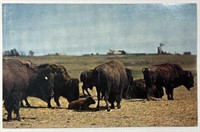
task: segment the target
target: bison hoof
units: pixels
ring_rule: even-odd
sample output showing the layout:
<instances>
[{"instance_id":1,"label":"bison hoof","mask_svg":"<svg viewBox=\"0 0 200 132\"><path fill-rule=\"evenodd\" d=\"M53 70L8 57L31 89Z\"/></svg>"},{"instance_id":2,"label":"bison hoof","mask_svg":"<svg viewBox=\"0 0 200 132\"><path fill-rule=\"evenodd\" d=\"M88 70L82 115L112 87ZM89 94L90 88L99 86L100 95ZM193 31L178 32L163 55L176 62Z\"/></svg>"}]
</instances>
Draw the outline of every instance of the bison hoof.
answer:
<instances>
[{"instance_id":1,"label":"bison hoof","mask_svg":"<svg viewBox=\"0 0 200 132\"><path fill-rule=\"evenodd\" d=\"M147 101L150 101L151 100L149 96L147 99Z\"/></svg>"},{"instance_id":2,"label":"bison hoof","mask_svg":"<svg viewBox=\"0 0 200 132\"><path fill-rule=\"evenodd\" d=\"M12 120L12 118L7 118L7 122L11 122Z\"/></svg>"},{"instance_id":3,"label":"bison hoof","mask_svg":"<svg viewBox=\"0 0 200 132\"><path fill-rule=\"evenodd\" d=\"M31 105L30 104L26 104L28 105L25 107L30 108L31 108Z\"/></svg>"},{"instance_id":4,"label":"bison hoof","mask_svg":"<svg viewBox=\"0 0 200 132\"><path fill-rule=\"evenodd\" d=\"M110 105L112 106L109 108L114 109L115 108L114 105Z\"/></svg>"},{"instance_id":5,"label":"bison hoof","mask_svg":"<svg viewBox=\"0 0 200 132\"><path fill-rule=\"evenodd\" d=\"M99 111L101 109L97 108L96 107L95 111Z\"/></svg>"},{"instance_id":6,"label":"bison hoof","mask_svg":"<svg viewBox=\"0 0 200 132\"><path fill-rule=\"evenodd\" d=\"M168 100L174 100L174 98L169 98L168 96Z\"/></svg>"},{"instance_id":7,"label":"bison hoof","mask_svg":"<svg viewBox=\"0 0 200 132\"><path fill-rule=\"evenodd\" d=\"M120 109L121 107L121 105L118 105L117 108Z\"/></svg>"},{"instance_id":8,"label":"bison hoof","mask_svg":"<svg viewBox=\"0 0 200 132\"><path fill-rule=\"evenodd\" d=\"M7 117L7 121L10 122L12 121L12 117Z\"/></svg>"},{"instance_id":9,"label":"bison hoof","mask_svg":"<svg viewBox=\"0 0 200 132\"><path fill-rule=\"evenodd\" d=\"M19 117L15 119L19 120L17 121L21 121L23 120Z\"/></svg>"},{"instance_id":10,"label":"bison hoof","mask_svg":"<svg viewBox=\"0 0 200 132\"><path fill-rule=\"evenodd\" d=\"M110 108L109 106L107 109L107 110L109 113L111 109Z\"/></svg>"},{"instance_id":11,"label":"bison hoof","mask_svg":"<svg viewBox=\"0 0 200 132\"><path fill-rule=\"evenodd\" d=\"M52 106L50 105L48 105L48 108L52 108Z\"/></svg>"}]
</instances>

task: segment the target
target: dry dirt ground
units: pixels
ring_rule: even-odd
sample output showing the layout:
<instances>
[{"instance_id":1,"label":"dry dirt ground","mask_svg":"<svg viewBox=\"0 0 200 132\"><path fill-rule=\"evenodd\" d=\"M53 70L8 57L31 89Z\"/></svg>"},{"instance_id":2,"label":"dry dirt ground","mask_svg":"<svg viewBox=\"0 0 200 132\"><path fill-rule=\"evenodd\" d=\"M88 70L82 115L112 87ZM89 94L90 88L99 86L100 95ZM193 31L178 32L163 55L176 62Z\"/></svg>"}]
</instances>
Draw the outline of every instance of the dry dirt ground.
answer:
<instances>
[{"instance_id":1,"label":"dry dirt ground","mask_svg":"<svg viewBox=\"0 0 200 132\"><path fill-rule=\"evenodd\" d=\"M197 88L196 86L188 92L184 87L180 87L176 89L174 93L175 99L174 101L168 101L165 95L160 101L133 100L122 100L122 108L120 109L115 108L108 113L105 108L105 104L103 100L101 102L101 106L102 106L100 111L95 112L96 105L91 105L89 111L76 111L67 109L68 102L63 98L60 99L62 106L60 109L56 108L52 109L46 108L47 104L39 99L35 98L28 98L33 107L34 108L21 108L20 111L22 119L20 122L15 120L11 122L5 122L7 114L3 107L3 128L77 128L84 127L82 128L105 127L147 127L151 126L155 127L168 126L190 127L197 126ZM53 106L56 107L56 106L53 100L52 101ZM96 95L94 98L96 99Z\"/></svg>"}]
</instances>

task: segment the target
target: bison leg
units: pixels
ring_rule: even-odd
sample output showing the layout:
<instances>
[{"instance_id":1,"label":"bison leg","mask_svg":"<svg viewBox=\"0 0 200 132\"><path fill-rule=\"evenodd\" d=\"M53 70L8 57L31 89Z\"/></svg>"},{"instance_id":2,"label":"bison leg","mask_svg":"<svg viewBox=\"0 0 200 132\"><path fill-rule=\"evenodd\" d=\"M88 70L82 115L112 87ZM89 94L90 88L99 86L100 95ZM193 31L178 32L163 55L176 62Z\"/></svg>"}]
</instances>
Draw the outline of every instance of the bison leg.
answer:
<instances>
[{"instance_id":1,"label":"bison leg","mask_svg":"<svg viewBox=\"0 0 200 132\"><path fill-rule=\"evenodd\" d=\"M164 94L162 86L158 85L156 85L154 95L156 98L162 98L162 97Z\"/></svg>"},{"instance_id":2,"label":"bison leg","mask_svg":"<svg viewBox=\"0 0 200 132\"><path fill-rule=\"evenodd\" d=\"M25 107L24 102L23 104L23 100L21 100L21 107Z\"/></svg>"},{"instance_id":3,"label":"bison leg","mask_svg":"<svg viewBox=\"0 0 200 132\"><path fill-rule=\"evenodd\" d=\"M171 100L174 100L173 95L173 88L171 91Z\"/></svg>"},{"instance_id":4,"label":"bison leg","mask_svg":"<svg viewBox=\"0 0 200 132\"><path fill-rule=\"evenodd\" d=\"M16 114L16 119L19 121L21 121L21 116L20 118L19 110Z\"/></svg>"},{"instance_id":5,"label":"bison leg","mask_svg":"<svg viewBox=\"0 0 200 132\"><path fill-rule=\"evenodd\" d=\"M107 112L108 110L109 112L111 108L110 107L108 101L109 97L108 92L107 90L105 93L104 99L106 103ZM114 102L111 104L114 105Z\"/></svg>"},{"instance_id":6,"label":"bison leg","mask_svg":"<svg viewBox=\"0 0 200 132\"><path fill-rule=\"evenodd\" d=\"M20 101L18 101L14 103L13 106L14 113L16 114L16 119L19 121L21 121L21 118L19 113L20 107Z\"/></svg>"},{"instance_id":7,"label":"bison leg","mask_svg":"<svg viewBox=\"0 0 200 132\"><path fill-rule=\"evenodd\" d=\"M52 108L50 100L51 102L51 99L50 99L47 100L48 106L48 108Z\"/></svg>"},{"instance_id":8,"label":"bison leg","mask_svg":"<svg viewBox=\"0 0 200 132\"><path fill-rule=\"evenodd\" d=\"M173 95L173 89L170 89L171 99L172 100L174 100Z\"/></svg>"},{"instance_id":9,"label":"bison leg","mask_svg":"<svg viewBox=\"0 0 200 132\"><path fill-rule=\"evenodd\" d=\"M146 91L147 96L147 100L150 101L150 87L147 87L147 93Z\"/></svg>"},{"instance_id":10,"label":"bison leg","mask_svg":"<svg viewBox=\"0 0 200 132\"><path fill-rule=\"evenodd\" d=\"M17 110L14 110L14 112L16 115L16 119L19 121L21 121L21 118L19 113L19 109L15 109Z\"/></svg>"},{"instance_id":11,"label":"bison leg","mask_svg":"<svg viewBox=\"0 0 200 132\"><path fill-rule=\"evenodd\" d=\"M121 99L122 98L118 97L116 99L117 104L117 108L120 109L121 107L121 103L120 105L121 101Z\"/></svg>"},{"instance_id":12,"label":"bison leg","mask_svg":"<svg viewBox=\"0 0 200 132\"><path fill-rule=\"evenodd\" d=\"M26 96L23 98L25 102L25 106L22 99L21 101L21 107L26 107L24 106L31 107L27 99L27 96Z\"/></svg>"},{"instance_id":13,"label":"bison leg","mask_svg":"<svg viewBox=\"0 0 200 132\"><path fill-rule=\"evenodd\" d=\"M97 87L97 96L98 102L96 108L95 112L96 111L99 111L100 98L100 91Z\"/></svg>"},{"instance_id":14,"label":"bison leg","mask_svg":"<svg viewBox=\"0 0 200 132\"><path fill-rule=\"evenodd\" d=\"M23 100L25 100L26 104L27 107L31 107L30 103L28 102L27 97Z\"/></svg>"},{"instance_id":15,"label":"bison leg","mask_svg":"<svg viewBox=\"0 0 200 132\"><path fill-rule=\"evenodd\" d=\"M108 99L105 95L104 99L105 99L107 111L111 111L109 110L111 109L108 102ZM114 103L112 104L113 106L114 108Z\"/></svg>"},{"instance_id":16,"label":"bison leg","mask_svg":"<svg viewBox=\"0 0 200 132\"><path fill-rule=\"evenodd\" d=\"M91 96L88 90L88 88L85 89L88 95Z\"/></svg>"},{"instance_id":17,"label":"bison leg","mask_svg":"<svg viewBox=\"0 0 200 132\"><path fill-rule=\"evenodd\" d=\"M174 100L173 95L173 89L169 88L166 88L166 92L168 100Z\"/></svg>"},{"instance_id":18,"label":"bison leg","mask_svg":"<svg viewBox=\"0 0 200 132\"><path fill-rule=\"evenodd\" d=\"M83 95L86 95L85 92L84 88L82 86Z\"/></svg>"},{"instance_id":19,"label":"bison leg","mask_svg":"<svg viewBox=\"0 0 200 132\"><path fill-rule=\"evenodd\" d=\"M116 107L114 106L115 98L114 93L112 94L110 94L108 102L109 101L111 103L111 107L109 108L113 109Z\"/></svg>"},{"instance_id":20,"label":"bison leg","mask_svg":"<svg viewBox=\"0 0 200 132\"><path fill-rule=\"evenodd\" d=\"M55 96L54 99L54 100L56 103L58 107L60 107L59 98L59 96Z\"/></svg>"},{"instance_id":21,"label":"bison leg","mask_svg":"<svg viewBox=\"0 0 200 132\"><path fill-rule=\"evenodd\" d=\"M11 121L12 119L12 111L8 111L7 121Z\"/></svg>"},{"instance_id":22,"label":"bison leg","mask_svg":"<svg viewBox=\"0 0 200 132\"><path fill-rule=\"evenodd\" d=\"M110 100L111 106L110 108L113 109L115 108L114 104L114 100L112 100L111 102Z\"/></svg>"},{"instance_id":23,"label":"bison leg","mask_svg":"<svg viewBox=\"0 0 200 132\"><path fill-rule=\"evenodd\" d=\"M6 111L8 112L7 121L11 121L12 119L12 115L13 107L13 103L12 105L9 101L8 103L6 99L5 102L6 100L5 104L6 102L5 107Z\"/></svg>"}]
</instances>

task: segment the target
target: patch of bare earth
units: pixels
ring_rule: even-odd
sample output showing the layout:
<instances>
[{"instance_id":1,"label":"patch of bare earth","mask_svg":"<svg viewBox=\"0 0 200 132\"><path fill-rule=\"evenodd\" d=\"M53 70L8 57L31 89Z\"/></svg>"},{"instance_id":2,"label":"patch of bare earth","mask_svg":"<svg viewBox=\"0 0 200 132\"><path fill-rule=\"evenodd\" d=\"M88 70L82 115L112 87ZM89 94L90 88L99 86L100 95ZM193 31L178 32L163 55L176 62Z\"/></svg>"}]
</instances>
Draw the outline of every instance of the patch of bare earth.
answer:
<instances>
[{"instance_id":1,"label":"patch of bare earth","mask_svg":"<svg viewBox=\"0 0 200 132\"><path fill-rule=\"evenodd\" d=\"M106 111L103 99L100 104L102 106L100 111L95 112L96 103L95 105L91 105L89 110L85 111L76 111L67 109L68 102L63 98L59 98L63 108L57 108L52 98L52 105L56 108L52 109L47 108L47 104L44 102L36 98L28 98L33 108L21 108L20 110L21 116L23 120L19 121L14 120L11 122L5 122L7 115L5 110L3 107L3 128L79 128L81 127L86 128L113 127L147 127L176 126L183 127L193 126L197 126L197 87L192 88L189 93L184 87L180 87L174 90L175 101L168 101L165 96L159 101L133 100L122 100L122 109L116 109L118 108L113 109L109 112ZM94 93L95 95L95 89L91 92ZM95 101L97 96L94 96Z\"/></svg>"}]
</instances>

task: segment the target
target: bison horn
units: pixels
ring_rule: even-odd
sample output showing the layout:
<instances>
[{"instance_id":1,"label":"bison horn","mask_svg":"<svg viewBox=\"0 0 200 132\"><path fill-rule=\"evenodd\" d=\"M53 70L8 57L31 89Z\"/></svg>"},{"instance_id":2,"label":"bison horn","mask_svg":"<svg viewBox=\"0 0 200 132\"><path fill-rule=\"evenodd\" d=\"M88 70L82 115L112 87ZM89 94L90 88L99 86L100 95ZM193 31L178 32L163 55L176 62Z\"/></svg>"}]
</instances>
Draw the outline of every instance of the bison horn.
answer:
<instances>
[{"instance_id":1,"label":"bison horn","mask_svg":"<svg viewBox=\"0 0 200 132\"><path fill-rule=\"evenodd\" d=\"M48 77L45 76L45 80L48 80Z\"/></svg>"},{"instance_id":2,"label":"bison horn","mask_svg":"<svg viewBox=\"0 0 200 132\"><path fill-rule=\"evenodd\" d=\"M142 71L143 72L148 70L148 68L143 68Z\"/></svg>"}]
</instances>

